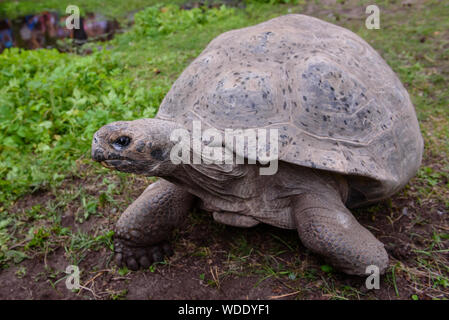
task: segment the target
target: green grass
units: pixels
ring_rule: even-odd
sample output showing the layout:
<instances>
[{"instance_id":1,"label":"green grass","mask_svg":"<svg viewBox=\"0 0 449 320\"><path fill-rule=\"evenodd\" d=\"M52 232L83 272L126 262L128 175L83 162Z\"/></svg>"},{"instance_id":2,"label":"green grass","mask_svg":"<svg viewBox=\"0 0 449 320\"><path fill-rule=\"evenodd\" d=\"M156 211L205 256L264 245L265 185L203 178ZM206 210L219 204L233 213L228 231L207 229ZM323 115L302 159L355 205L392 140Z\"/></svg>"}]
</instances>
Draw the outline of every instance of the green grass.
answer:
<instances>
[{"instance_id":1,"label":"green grass","mask_svg":"<svg viewBox=\"0 0 449 320\"><path fill-rule=\"evenodd\" d=\"M95 50L91 55L83 56L51 50L25 51L7 50L0 55L0 268L7 268L30 258L46 256L62 247L68 260L74 263L84 262L90 251L105 250L112 254L111 231L119 214L135 197L132 184L146 184L148 180L111 172L92 163L89 156L91 139L94 132L107 122L154 116L161 101L178 75L204 48L211 39L225 31L254 24L288 12L302 12L307 4L297 2L272 5L248 0L246 9L224 7L205 10L182 11L168 4L162 13L157 7L150 7L136 14L136 25L128 32L107 43L108 50ZM411 246L417 255L411 263L394 262L385 280L394 296L403 292L398 278L416 289L415 298L440 297L449 285L447 222L433 226L427 234L415 230L430 225L423 211L449 211L449 86L449 4L437 1L427 1L424 7L406 9L397 1L378 2L381 9L381 30L366 30L362 9L360 19L346 19L343 8L353 9L361 6L348 3L327 7L315 2L317 16L355 31L378 51L399 76L406 87L416 108L425 142L424 164L417 176L398 197L413 203L416 211L410 219L410 229L407 234L412 242L418 239L422 245ZM256 276L258 286L265 281L279 282L290 292L299 292L292 297L306 297L318 289L325 297L337 299L365 299L366 294L340 281L337 274L324 264L310 266L307 253L303 260L284 258L299 251L297 236L277 233L268 236L267 243L254 244L242 236L235 238L224 254L222 269L204 270L202 278L209 286L219 288L222 282L232 276ZM99 12L112 17L120 17L126 12L157 3L151 0L111 1L105 7L102 1L77 1L82 10ZM0 12L17 15L53 8L63 10L69 1L3 1ZM193 257L207 261L217 256L210 247L217 239L210 239L209 243L198 245L175 238ZM386 218L393 227L404 205L391 201L365 210L373 217L380 218L379 212L387 212ZM90 231L80 230L62 220L67 211L73 214L76 225L87 225L93 220L102 222ZM209 223L195 213L191 217L190 228ZM213 225L214 235L226 233L225 227ZM126 292L110 293L111 298L122 298ZM18 270L18 277L26 276L27 270L23 268Z\"/></svg>"}]
</instances>

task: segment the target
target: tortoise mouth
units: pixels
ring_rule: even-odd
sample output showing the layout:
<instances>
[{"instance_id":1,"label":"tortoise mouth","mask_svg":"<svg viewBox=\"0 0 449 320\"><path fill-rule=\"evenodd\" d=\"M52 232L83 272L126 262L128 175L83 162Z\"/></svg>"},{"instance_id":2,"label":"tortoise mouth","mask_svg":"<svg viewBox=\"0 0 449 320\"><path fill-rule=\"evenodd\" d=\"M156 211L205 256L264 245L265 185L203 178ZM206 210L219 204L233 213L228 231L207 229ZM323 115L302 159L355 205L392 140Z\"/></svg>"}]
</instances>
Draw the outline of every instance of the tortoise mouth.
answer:
<instances>
[{"instance_id":1,"label":"tortoise mouth","mask_svg":"<svg viewBox=\"0 0 449 320\"><path fill-rule=\"evenodd\" d=\"M106 160L103 160L105 161L101 161L100 164L105 167L110 169L113 168L108 162L110 161Z\"/></svg>"},{"instance_id":2,"label":"tortoise mouth","mask_svg":"<svg viewBox=\"0 0 449 320\"><path fill-rule=\"evenodd\" d=\"M146 161L133 160L127 159L107 159L109 160L104 160L100 162L101 165L109 169L121 171L122 172L138 174L144 174L152 171L159 166L159 163L151 163L151 164Z\"/></svg>"},{"instance_id":3,"label":"tortoise mouth","mask_svg":"<svg viewBox=\"0 0 449 320\"><path fill-rule=\"evenodd\" d=\"M100 162L101 165L109 169L112 169L123 170L130 167L132 163L131 161L124 159L111 159L109 160L104 160Z\"/></svg>"}]
</instances>

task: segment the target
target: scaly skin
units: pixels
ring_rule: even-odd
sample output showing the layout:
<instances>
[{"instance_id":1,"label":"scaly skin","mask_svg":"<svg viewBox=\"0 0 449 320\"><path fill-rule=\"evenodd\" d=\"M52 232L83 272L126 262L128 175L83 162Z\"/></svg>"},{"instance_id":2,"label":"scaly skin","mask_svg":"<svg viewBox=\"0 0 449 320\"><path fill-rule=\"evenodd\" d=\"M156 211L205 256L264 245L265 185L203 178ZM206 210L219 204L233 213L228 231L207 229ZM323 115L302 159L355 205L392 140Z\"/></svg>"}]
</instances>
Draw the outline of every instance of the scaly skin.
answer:
<instances>
[{"instance_id":1,"label":"scaly skin","mask_svg":"<svg viewBox=\"0 0 449 320\"><path fill-rule=\"evenodd\" d=\"M304 245L314 252L320 254L334 266L346 273L361 276L366 275L366 268L371 265L375 265L379 268L379 272L383 274L388 265L388 255L384 248L384 245L373 236L368 230L361 226L342 202L339 194L330 194L327 189L325 194L302 194L292 201L294 219L297 226L299 236Z\"/></svg>"},{"instance_id":2,"label":"scaly skin","mask_svg":"<svg viewBox=\"0 0 449 320\"><path fill-rule=\"evenodd\" d=\"M194 200L194 196L171 183L161 179L147 187L145 191L127 208L120 218L116 225L116 236L114 241L115 253L115 260L118 266L122 266L126 265L129 269L134 270L141 268L148 268L153 262L162 261L164 257L172 254L172 250L166 241L170 236L174 228L179 227L182 223L192 205Z\"/></svg>"}]
</instances>

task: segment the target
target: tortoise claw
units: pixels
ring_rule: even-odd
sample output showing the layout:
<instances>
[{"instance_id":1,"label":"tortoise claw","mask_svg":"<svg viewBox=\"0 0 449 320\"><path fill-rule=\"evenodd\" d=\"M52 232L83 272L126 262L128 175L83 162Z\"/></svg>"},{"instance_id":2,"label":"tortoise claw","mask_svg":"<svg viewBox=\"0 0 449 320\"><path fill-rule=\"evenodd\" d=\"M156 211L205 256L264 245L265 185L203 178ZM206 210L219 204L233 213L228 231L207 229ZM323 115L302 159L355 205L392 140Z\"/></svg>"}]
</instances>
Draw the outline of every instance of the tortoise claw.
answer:
<instances>
[{"instance_id":1,"label":"tortoise claw","mask_svg":"<svg viewBox=\"0 0 449 320\"><path fill-rule=\"evenodd\" d=\"M146 269L150 267L152 263L163 261L165 257L173 256L173 251L169 243L165 242L158 243L158 244L146 247L138 246L134 246L127 244L125 240L119 239L114 240L114 247L115 255L114 260L118 267L123 267L125 266L129 269L135 271L141 269Z\"/></svg>"}]
</instances>

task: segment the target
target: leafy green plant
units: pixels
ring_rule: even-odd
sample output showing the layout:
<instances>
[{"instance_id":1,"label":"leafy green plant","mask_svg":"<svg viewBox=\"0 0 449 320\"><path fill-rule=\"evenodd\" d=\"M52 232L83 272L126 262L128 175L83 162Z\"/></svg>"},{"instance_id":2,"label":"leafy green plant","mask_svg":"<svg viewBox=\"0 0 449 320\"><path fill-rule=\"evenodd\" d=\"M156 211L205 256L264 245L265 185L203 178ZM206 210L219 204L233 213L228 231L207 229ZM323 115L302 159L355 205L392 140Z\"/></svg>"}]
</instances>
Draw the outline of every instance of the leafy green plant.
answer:
<instances>
[{"instance_id":1,"label":"leafy green plant","mask_svg":"<svg viewBox=\"0 0 449 320\"><path fill-rule=\"evenodd\" d=\"M233 14L234 9L221 6L219 9L215 8L209 9L195 8L191 10L180 10L179 6L175 5L168 5L163 7L159 5L146 8L135 15L135 26L133 30L137 35L145 35L149 36L164 35L170 34L179 31L183 31L190 28L199 28L203 25L210 22L217 22L217 20L223 19Z\"/></svg>"},{"instance_id":2,"label":"leafy green plant","mask_svg":"<svg viewBox=\"0 0 449 320\"><path fill-rule=\"evenodd\" d=\"M74 160L88 153L92 135L100 126L112 121L135 118L142 115L153 116L163 96L159 87L148 90L131 90L130 85L131 79L119 77L124 68L119 58L108 52L98 51L87 57L79 57L60 53L55 50L21 51L17 49L4 51L0 58L0 185L3 191L0 195L0 202L9 198L19 196L31 188L36 188L62 179L67 171L74 166Z\"/></svg>"}]
</instances>

